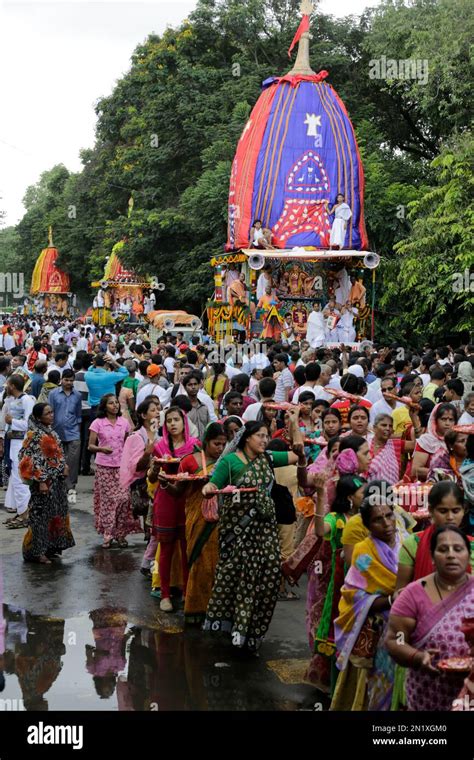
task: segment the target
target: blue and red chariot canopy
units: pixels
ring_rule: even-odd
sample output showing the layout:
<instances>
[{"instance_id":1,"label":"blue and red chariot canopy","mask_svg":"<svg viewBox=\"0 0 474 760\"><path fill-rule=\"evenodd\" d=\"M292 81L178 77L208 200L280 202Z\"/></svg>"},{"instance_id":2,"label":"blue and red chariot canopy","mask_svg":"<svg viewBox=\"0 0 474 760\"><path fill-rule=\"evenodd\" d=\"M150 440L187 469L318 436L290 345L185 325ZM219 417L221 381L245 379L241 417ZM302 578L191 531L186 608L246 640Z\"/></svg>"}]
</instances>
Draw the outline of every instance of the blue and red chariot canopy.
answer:
<instances>
[{"instance_id":1,"label":"blue and red chariot canopy","mask_svg":"<svg viewBox=\"0 0 474 760\"><path fill-rule=\"evenodd\" d=\"M305 247L328 248L332 221L324 201L334 204L338 193L342 193L353 214L348 224L344 247L353 250L368 250L368 242L364 219L364 173L354 131L345 106L333 88L324 81L327 71L312 75L288 75L267 80L240 138L232 167L229 200L228 250L247 248L249 244L249 233L254 220L258 219L273 232L273 243L279 248Z\"/></svg>"}]
</instances>

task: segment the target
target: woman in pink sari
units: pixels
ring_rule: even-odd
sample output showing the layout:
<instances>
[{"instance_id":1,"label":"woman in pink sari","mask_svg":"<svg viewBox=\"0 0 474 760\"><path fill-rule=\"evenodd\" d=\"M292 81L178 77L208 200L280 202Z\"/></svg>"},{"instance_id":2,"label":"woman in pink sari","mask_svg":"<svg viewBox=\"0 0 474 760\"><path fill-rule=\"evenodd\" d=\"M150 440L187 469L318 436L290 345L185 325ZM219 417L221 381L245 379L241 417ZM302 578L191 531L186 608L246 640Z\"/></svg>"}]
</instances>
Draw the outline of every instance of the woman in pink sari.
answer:
<instances>
[{"instance_id":1,"label":"woman in pink sari","mask_svg":"<svg viewBox=\"0 0 474 760\"><path fill-rule=\"evenodd\" d=\"M444 659L454 657L469 658L470 650L461 628L463 618L474 618L474 579L468 572L470 557L470 544L464 533L454 526L445 526L436 530L432 537L431 550L435 567L435 572L410 584L402 590L392 605L386 641L388 651L396 663L410 669L406 681L406 690L408 709L414 711L450 711L462 686L464 675L463 671L447 673L439 667Z\"/></svg>"},{"instance_id":2,"label":"woman in pink sari","mask_svg":"<svg viewBox=\"0 0 474 760\"><path fill-rule=\"evenodd\" d=\"M160 405L157 397L149 397L140 404L136 412L139 422L139 427L125 442L120 465L120 481L122 488L130 490L132 495L132 509L136 498L146 496L146 475L150 462L154 446L157 440L160 414ZM151 565L155 557L158 542L156 536L149 536L151 521L151 508L148 513L144 515L145 530L149 537L148 545L142 560L140 572L147 577L151 577Z\"/></svg>"},{"instance_id":3,"label":"woman in pink sari","mask_svg":"<svg viewBox=\"0 0 474 760\"><path fill-rule=\"evenodd\" d=\"M185 508L186 494L176 495L168 491L169 484L167 480L159 477L161 468L167 473L177 472L181 459L200 449L201 445L199 440L190 436L188 419L180 408L171 406L166 412L162 438L155 445L153 451L154 459L148 477L150 482L159 482L155 492L153 510L153 533L157 538L159 544L155 564L158 564L161 592L160 610L168 612L173 611L170 594L171 569L175 545L178 541L180 545L183 580L183 591L185 595L188 574L187 555L185 531ZM152 581L153 589L157 589L157 580L154 572ZM158 461L164 459L171 459L169 464Z\"/></svg>"},{"instance_id":4,"label":"woman in pink sari","mask_svg":"<svg viewBox=\"0 0 474 760\"><path fill-rule=\"evenodd\" d=\"M390 414L382 413L375 418L374 425L374 436L370 443L370 450L371 460L368 473L369 480L384 480L393 485L400 481L402 473L402 454L414 450L415 442L393 437L393 420ZM412 418L415 428L419 429L419 420L414 411Z\"/></svg>"}]
</instances>

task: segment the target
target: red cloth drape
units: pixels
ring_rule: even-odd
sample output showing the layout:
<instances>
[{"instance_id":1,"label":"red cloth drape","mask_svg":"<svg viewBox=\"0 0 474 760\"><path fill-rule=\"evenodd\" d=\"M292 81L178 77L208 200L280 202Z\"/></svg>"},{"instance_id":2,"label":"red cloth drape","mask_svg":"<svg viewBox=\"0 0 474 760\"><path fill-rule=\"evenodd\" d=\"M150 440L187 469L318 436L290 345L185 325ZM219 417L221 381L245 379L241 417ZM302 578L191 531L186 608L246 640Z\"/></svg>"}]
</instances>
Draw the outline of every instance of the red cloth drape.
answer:
<instances>
[{"instance_id":1,"label":"red cloth drape","mask_svg":"<svg viewBox=\"0 0 474 760\"><path fill-rule=\"evenodd\" d=\"M310 27L310 19L309 15L303 15L303 16L297 31L288 51L288 55L291 59L291 54L293 49L301 37L303 33L308 31Z\"/></svg>"}]
</instances>

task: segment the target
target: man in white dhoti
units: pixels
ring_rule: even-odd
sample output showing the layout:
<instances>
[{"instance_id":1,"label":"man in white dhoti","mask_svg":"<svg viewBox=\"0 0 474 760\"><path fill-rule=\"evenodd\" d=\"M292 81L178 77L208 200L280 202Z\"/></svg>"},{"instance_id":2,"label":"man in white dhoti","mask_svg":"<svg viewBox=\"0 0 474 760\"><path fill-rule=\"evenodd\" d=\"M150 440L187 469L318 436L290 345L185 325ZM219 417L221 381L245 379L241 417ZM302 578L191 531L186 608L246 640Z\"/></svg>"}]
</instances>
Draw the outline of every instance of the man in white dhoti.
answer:
<instances>
[{"instance_id":1,"label":"man in white dhoti","mask_svg":"<svg viewBox=\"0 0 474 760\"><path fill-rule=\"evenodd\" d=\"M336 204L329 210L329 201L326 201L327 209L327 213L335 216L330 235L330 247L331 249L335 248L340 249L344 248L347 226L349 221L352 216L352 212L349 206L345 201L344 194L337 194Z\"/></svg>"},{"instance_id":2,"label":"man in white dhoti","mask_svg":"<svg viewBox=\"0 0 474 760\"><path fill-rule=\"evenodd\" d=\"M338 286L335 291L335 295L336 303L341 305L345 304L349 299L350 294L352 285L351 284L351 280L347 271L345 267L337 273L336 277L338 284Z\"/></svg>"},{"instance_id":3,"label":"man in white dhoti","mask_svg":"<svg viewBox=\"0 0 474 760\"><path fill-rule=\"evenodd\" d=\"M326 321L326 343L338 343L339 341L338 325L340 317L340 313L336 306L335 300L331 298L323 312L323 315Z\"/></svg>"},{"instance_id":4,"label":"man in white dhoti","mask_svg":"<svg viewBox=\"0 0 474 760\"><path fill-rule=\"evenodd\" d=\"M321 306L319 302L313 302L313 310L308 317L306 339L309 343L311 348L317 348L323 346L326 339L326 328L325 319L321 310Z\"/></svg>"},{"instance_id":5,"label":"man in white dhoti","mask_svg":"<svg viewBox=\"0 0 474 760\"><path fill-rule=\"evenodd\" d=\"M265 294L267 287L273 288L272 275L272 271L270 266L266 266L263 270L258 279L256 293L257 303Z\"/></svg>"},{"instance_id":6,"label":"man in white dhoti","mask_svg":"<svg viewBox=\"0 0 474 760\"><path fill-rule=\"evenodd\" d=\"M346 301L344 306L342 306L340 319L337 326L339 342L345 345L353 343L356 341L356 331L354 327L354 320L358 314L358 310L351 305L350 301Z\"/></svg>"},{"instance_id":7,"label":"man in white dhoti","mask_svg":"<svg viewBox=\"0 0 474 760\"><path fill-rule=\"evenodd\" d=\"M238 272L234 264L230 264L227 268L224 275L225 293L224 292L225 301L229 303L229 289L233 282L239 279L239 270Z\"/></svg>"}]
</instances>

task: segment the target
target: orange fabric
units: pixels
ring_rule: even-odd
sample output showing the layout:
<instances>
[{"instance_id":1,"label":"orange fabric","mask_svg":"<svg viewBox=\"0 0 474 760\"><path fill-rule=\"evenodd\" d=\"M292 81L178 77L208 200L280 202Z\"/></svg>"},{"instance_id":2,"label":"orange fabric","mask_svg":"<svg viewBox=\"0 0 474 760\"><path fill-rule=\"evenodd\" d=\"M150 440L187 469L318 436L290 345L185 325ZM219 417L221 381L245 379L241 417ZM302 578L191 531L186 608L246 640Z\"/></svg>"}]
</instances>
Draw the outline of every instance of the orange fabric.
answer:
<instances>
[{"instance_id":1,"label":"orange fabric","mask_svg":"<svg viewBox=\"0 0 474 760\"><path fill-rule=\"evenodd\" d=\"M69 275L65 273L56 266L56 261L60 252L54 247L47 247L41 252L36 262L32 277L31 286L30 290L31 294L46 293L66 293L70 292L70 280Z\"/></svg>"}]
</instances>

